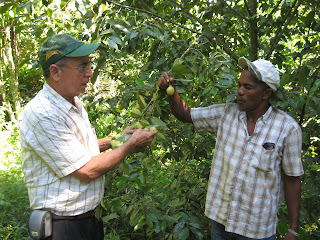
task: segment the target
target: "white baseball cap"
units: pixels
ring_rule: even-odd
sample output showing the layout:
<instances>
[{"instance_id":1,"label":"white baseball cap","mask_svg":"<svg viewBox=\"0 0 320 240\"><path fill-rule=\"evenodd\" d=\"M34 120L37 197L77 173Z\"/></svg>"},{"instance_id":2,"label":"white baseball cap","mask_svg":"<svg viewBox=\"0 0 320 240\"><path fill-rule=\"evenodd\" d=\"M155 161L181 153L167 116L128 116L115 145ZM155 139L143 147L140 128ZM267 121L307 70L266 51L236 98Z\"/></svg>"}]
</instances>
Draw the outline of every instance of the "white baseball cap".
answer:
<instances>
[{"instance_id":1,"label":"white baseball cap","mask_svg":"<svg viewBox=\"0 0 320 240\"><path fill-rule=\"evenodd\" d=\"M273 64L271 62L264 59L259 59L252 62L248 60L248 59L244 57L240 57L238 61L239 66L244 69L248 67L252 74L259 80L264 82L275 92L280 85L280 76L277 70Z\"/></svg>"}]
</instances>

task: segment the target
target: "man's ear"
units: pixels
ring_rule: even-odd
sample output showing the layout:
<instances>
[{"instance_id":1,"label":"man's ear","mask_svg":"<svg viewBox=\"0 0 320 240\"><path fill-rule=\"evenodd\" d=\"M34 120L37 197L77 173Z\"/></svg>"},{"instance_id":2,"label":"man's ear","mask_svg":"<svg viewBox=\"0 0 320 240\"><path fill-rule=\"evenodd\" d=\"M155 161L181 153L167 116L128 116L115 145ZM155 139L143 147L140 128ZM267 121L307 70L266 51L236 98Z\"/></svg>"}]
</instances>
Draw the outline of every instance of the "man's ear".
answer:
<instances>
[{"instance_id":1,"label":"man's ear","mask_svg":"<svg viewBox=\"0 0 320 240\"><path fill-rule=\"evenodd\" d=\"M267 88L264 92L264 97L262 98L266 99L269 99L273 93L273 90L271 88Z\"/></svg>"},{"instance_id":2,"label":"man's ear","mask_svg":"<svg viewBox=\"0 0 320 240\"><path fill-rule=\"evenodd\" d=\"M49 67L50 71L50 74L53 80L55 81L59 81L60 77L60 74L61 70L57 65L53 64Z\"/></svg>"}]
</instances>

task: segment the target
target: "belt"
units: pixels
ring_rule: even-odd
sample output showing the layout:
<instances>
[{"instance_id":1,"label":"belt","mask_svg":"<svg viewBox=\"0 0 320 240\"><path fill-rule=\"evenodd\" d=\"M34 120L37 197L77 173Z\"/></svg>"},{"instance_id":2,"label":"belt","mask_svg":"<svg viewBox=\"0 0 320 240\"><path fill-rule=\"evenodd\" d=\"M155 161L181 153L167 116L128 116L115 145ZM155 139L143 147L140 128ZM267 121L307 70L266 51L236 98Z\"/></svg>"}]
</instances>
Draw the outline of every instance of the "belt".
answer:
<instances>
[{"instance_id":1,"label":"belt","mask_svg":"<svg viewBox=\"0 0 320 240\"><path fill-rule=\"evenodd\" d=\"M78 215L74 216L61 216L51 213L53 221L54 220L77 220L86 219L91 217L94 216L94 210Z\"/></svg>"}]
</instances>

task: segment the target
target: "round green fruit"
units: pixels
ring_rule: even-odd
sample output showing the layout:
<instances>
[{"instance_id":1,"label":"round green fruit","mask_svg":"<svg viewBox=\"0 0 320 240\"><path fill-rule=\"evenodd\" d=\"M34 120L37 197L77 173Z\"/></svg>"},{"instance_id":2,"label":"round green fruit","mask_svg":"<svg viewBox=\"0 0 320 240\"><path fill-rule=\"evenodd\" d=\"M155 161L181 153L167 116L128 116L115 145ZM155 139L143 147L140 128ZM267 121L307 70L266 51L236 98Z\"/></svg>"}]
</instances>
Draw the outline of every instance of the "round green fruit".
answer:
<instances>
[{"instance_id":1,"label":"round green fruit","mask_svg":"<svg viewBox=\"0 0 320 240\"><path fill-rule=\"evenodd\" d=\"M152 126L153 127L150 127L149 131L156 131L157 130L156 127Z\"/></svg>"},{"instance_id":2,"label":"round green fruit","mask_svg":"<svg viewBox=\"0 0 320 240\"><path fill-rule=\"evenodd\" d=\"M169 86L166 90L167 94L170 96L172 96L174 93L174 89L170 84Z\"/></svg>"}]
</instances>

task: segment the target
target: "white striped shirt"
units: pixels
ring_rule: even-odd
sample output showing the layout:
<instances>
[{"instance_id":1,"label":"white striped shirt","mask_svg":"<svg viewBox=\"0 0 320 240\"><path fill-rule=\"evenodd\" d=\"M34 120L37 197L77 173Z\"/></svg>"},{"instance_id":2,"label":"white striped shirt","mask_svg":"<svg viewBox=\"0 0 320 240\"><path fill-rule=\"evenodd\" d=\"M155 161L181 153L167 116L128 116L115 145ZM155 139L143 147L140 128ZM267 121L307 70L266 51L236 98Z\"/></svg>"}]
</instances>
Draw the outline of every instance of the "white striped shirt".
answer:
<instances>
[{"instance_id":1,"label":"white striped shirt","mask_svg":"<svg viewBox=\"0 0 320 240\"><path fill-rule=\"evenodd\" d=\"M301 130L296 121L283 111L270 107L264 115L257 120L253 134L249 136L247 129L246 113L239 110L236 103L214 105L204 108L192 108L191 114L194 125L199 130L217 132L217 137L214 156L212 163L207 194L205 214L210 218L224 225L227 232L231 232L251 238L266 238L275 234L277 226L277 212L283 200L283 184L282 173L291 176L299 176L303 174L303 170L301 158L301 147L302 143ZM271 149L267 150L262 146L268 142Z\"/></svg>"},{"instance_id":2,"label":"white striped shirt","mask_svg":"<svg viewBox=\"0 0 320 240\"><path fill-rule=\"evenodd\" d=\"M96 134L89 121L88 116L79 98L75 97L75 106L68 102L45 82L43 89L26 106L23 112L21 121L19 121L21 145L22 165L22 169L24 173L24 178L28 191L31 209L46 209L58 215L69 216L81 214L92 210L98 205L104 194L104 176L97 179L87 184L72 176L70 174L83 166L94 156L100 154Z\"/></svg>"}]
</instances>

